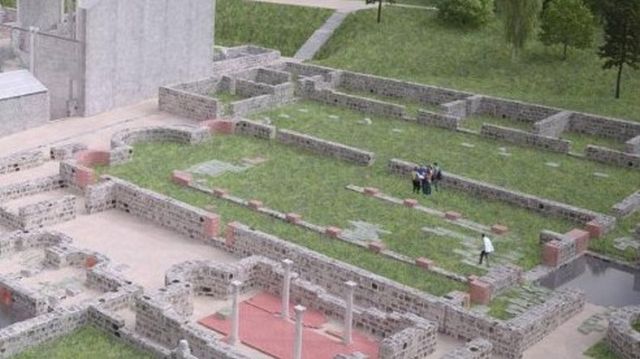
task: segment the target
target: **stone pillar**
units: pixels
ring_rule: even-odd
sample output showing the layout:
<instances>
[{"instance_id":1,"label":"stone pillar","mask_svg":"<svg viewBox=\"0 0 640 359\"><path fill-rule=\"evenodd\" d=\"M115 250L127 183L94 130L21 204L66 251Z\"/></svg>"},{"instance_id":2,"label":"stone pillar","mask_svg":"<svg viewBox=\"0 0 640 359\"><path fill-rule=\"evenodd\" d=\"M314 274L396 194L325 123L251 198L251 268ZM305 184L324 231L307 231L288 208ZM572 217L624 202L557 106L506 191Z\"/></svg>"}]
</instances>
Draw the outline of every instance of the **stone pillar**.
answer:
<instances>
[{"instance_id":1,"label":"stone pillar","mask_svg":"<svg viewBox=\"0 0 640 359\"><path fill-rule=\"evenodd\" d=\"M281 314L282 318L286 319L289 315L289 301L290 289L291 273L291 269L293 261L289 259L283 259L282 262L284 270L283 283L282 295Z\"/></svg>"},{"instance_id":2,"label":"stone pillar","mask_svg":"<svg viewBox=\"0 0 640 359\"><path fill-rule=\"evenodd\" d=\"M345 345L350 345L352 342L352 333L353 311L353 306L354 292L357 285L354 281L350 281L345 282L347 291L345 300L346 304L346 311L344 319L344 336L343 341Z\"/></svg>"},{"instance_id":3,"label":"stone pillar","mask_svg":"<svg viewBox=\"0 0 640 359\"><path fill-rule=\"evenodd\" d=\"M242 282L235 280L231 282L233 292L232 295L232 306L231 331L229 337L229 344L235 345L239 337L239 292Z\"/></svg>"},{"instance_id":4,"label":"stone pillar","mask_svg":"<svg viewBox=\"0 0 640 359\"><path fill-rule=\"evenodd\" d=\"M303 315L306 310L306 306L298 305L294 307L296 315L295 331L294 346L294 352L293 359L302 359L302 350L303 328Z\"/></svg>"},{"instance_id":5,"label":"stone pillar","mask_svg":"<svg viewBox=\"0 0 640 359\"><path fill-rule=\"evenodd\" d=\"M30 27L29 29L30 33L29 34L29 53L30 59L29 66L29 70L33 76L36 76L35 72L36 46L36 37L39 31L40 30L36 27Z\"/></svg>"}]
</instances>

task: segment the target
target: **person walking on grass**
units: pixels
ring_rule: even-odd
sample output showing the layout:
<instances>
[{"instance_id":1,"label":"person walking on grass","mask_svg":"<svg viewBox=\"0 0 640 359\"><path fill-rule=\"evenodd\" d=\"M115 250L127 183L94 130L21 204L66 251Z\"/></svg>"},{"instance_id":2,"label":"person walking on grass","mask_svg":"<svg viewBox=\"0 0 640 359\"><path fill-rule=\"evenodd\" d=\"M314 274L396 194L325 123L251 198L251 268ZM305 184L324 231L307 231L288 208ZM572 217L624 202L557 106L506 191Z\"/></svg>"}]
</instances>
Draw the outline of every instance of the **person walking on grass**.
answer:
<instances>
[{"instance_id":1,"label":"person walking on grass","mask_svg":"<svg viewBox=\"0 0 640 359\"><path fill-rule=\"evenodd\" d=\"M490 238L483 233L481 237L483 242L483 248L480 254L479 263L479 265L482 265L483 259L486 259L487 266L489 266L489 256L493 251L494 253L494 248L490 239Z\"/></svg>"},{"instance_id":2,"label":"person walking on grass","mask_svg":"<svg viewBox=\"0 0 640 359\"><path fill-rule=\"evenodd\" d=\"M413 193L417 193L419 194L421 190L421 184L423 176L421 175L418 167L417 166L413 168L412 175Z\"/></svg>"},{"instance_id":3,"label":"person walking on grass","mask_svg":"<svg viewBox=\"0 0 640 359\"><path fill-rule=\"evenodd\" d=\"M432 183L435 191L439 191L439 183L442 178L442 172L437 162L433 164L433 168Z\"/></svg>"},{"instance_id":4,"label":"person walking on grass","mask_svg":"<svg viewBox=\"0 0 640 359\"><path fill-rule=\"evenodd\" d=\"M422 186L423 194L428 197L431 193L431 186L432 176L433 172L430 165L425 168L423 181L422 182Z\"/></svg>"}]
</instances>

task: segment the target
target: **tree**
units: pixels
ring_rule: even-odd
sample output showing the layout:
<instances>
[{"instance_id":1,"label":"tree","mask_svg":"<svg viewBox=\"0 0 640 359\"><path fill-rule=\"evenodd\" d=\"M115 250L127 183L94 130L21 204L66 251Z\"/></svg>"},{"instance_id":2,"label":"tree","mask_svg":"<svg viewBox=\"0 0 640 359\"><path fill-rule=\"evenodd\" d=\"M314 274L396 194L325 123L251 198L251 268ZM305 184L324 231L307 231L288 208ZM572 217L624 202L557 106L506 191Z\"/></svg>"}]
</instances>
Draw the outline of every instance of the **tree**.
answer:
<instances>
[{"instance_id":1,"label":"tree","mask_svg":"<svg viewBox=\"0 0 640 359\"><path fill-rule=\"evenodd\" d=\"M543 12L541 19L541 26L540 39L542 43L548 46L556 44L563 44L563 59L567 58L567 50L568 46L585 49L591 45L593 37L593 16L588 8L583 4L582 0L553 0Z\"/></svg>"},{"instance_id":2,"label":"tree","mask_svg":"<svg viewBox=\"0 0 640 359\"><path fill-rule=\"evenodd\" d=\"M640 62L640 0L603 0L602 4L602 8L604 20L604 43L599 49L599 56L605 60L603 69L617 68L617 78L616 83L615 98L619 98L622 72L625 64L634 69L638 69Z\"/></svg>"},{"instance_id":3,"label":"tree","mask_svg":"<svg viewBox=\"0 0 640 359\"><path fill-rule=\"evenodd\" d=\"M512 45L512 58L515 60L518 56L533 32L534 32L538 17L542 6L540 0L500 0L498 3L498 11L503 20L506 41Z\"/></svg>"},{"instance_id":4,"label":"tree","mask_svg":"<svg viewBox=\"0 0 640 359\"><path fill-rule=\"evenodd\" d=\"M487 23L492 16L494 5L493 0L441 0L438 4L438 17L448 24L452 24L461 27L478 27Z\"/></svg>"},{"instance_id":5,"label":"tree","mask_svg":"<svg viewBox=\"0 0 640 359\"><path fill-rule=\"evenodd\" d=\"M384 1L391 4L395 3L395 0L365 0L366 4L371 4L377 2L378 2L377 22L378 23L382 22L381 21L382 3Z\"/></svg>"}]
</instances>

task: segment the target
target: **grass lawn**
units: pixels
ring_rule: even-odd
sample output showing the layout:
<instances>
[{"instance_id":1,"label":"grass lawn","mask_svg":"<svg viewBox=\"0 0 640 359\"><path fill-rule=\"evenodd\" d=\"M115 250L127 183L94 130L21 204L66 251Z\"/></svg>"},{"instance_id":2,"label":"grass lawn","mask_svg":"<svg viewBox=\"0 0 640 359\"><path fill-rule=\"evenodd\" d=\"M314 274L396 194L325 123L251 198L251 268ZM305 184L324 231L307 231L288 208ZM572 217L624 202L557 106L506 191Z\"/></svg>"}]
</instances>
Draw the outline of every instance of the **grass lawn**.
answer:
<instances>
[{"instance_id":1,"label":"grass lawn","mask_svg":"<svg viewBox=\"0 0 640 359\"><path fill-rule=\"evenodd\" d=\"M248 0L218 0L216 4L215 39L216 45L229 46L234 46L246 44L252 44L280 50L283 56L293 56L296 52L313 33L316 29L322 25L331 14L332 10L298 6L292 6L257 2Z\"/></svg>"},{"instance_id":2,"label":"grass lawn","mask_svg":"<svg viewBox=\"0 0 640 359\"><path fill-rule=\"evenodd\" d=\"M517 146L482 138L476 135L423 126L409 122L367 115L349 110L307 101L283 107L254 116L260 118L267 116L273 120L276 126L290 129L375 152L380 166L384 168L390 158L398 158L418 163L439 162L444 170L520 191L606 213L612 205L637 190L640 179L640 172L624 168L606 165L574 157ZM507 146L511 157L500 156L499 148ZM365 117L371 117L372 125L358 124ZM606 172L609 178L594 177L593 172ZM547 163L559 163L559 167L550 167ZM464 143L476 146L472 148L461 145ZM289 118L282 118L280 114L287 114ZM299 112L304 108L308 112Z\"/></svg>"},{"instance_id":3,"label":"grass lawn","mask_svg":"<svg viewBox=\"0 0 640 359\"><path fill-rule=\"evenodd\" d=\"M350 15L316 57L315 62L324 65L384 76L504 97L640 121L640 72L626 67L623 73L622 98L617 100L613 98L616 74L614 70L605 71L601 69L602 62L596 54L597 44L587 50L572 50L567 61L561 61L561 48L545 48L537 39L531 42L520 61L512 62L509 48L503 39L501 26L496 20L481 30L465 31L445 26L438 21L434 12L394 7L386 7L381 24L375 23L375 10L361 11Z\"/></svg>"},{"instance_id":4,"label":"grass lawn","mask_svg":"<svg viewBox=\"0 0 640 359\"><path fill-rule=\"evenodd\" d=\"M5 6L11 8L15 8L16 6L16 0L0 0L0 4L1 6Z\"/></svg>"},{"instance_id":5,"label":"grass lawn","mask_svg":"<svg viewBox=\"0 0 640 359\"><path fill-rule=\"evenodd\" d=\"M54 359L94 359L98 358L103 359L151 359L155 356L127 345L122 342L115 339L103 332L93 327L89 326L81 329L69 335L26 351L12 358L15 359L39 359L43 358Z\"/></svg>"},{"instance_id":6,"label":"grass lawn","mask_svg":"<svg viewBox=\"0 0 640 359\"><path fill-rule=\"evenodd\" d=\"M474 115L464 119L461 123L461 127L469 129L480 132L483 124L488 124L505 127L527 131L531 131L533 128L533 123L497 117L481 115Z\"/></svg>"},{"instance_id":7,"label":"grass lawn","mask_svg":"<svg viewBox=\"0 0 640 359\"><path fill-rule=\"evenodd\" d=\"M636 332L637 331L640 332L640 320L636 320L632 325L632 326Z\"/></svg>"},{"instance_id":8,"label":"grass lawn","mask_svg":"<svg viewBox=\"0 0 640 359\"><path fill-rule=\"evenodd\" d=\"M584 354L589 357L597 359L619 359L620 357L611 350L609 346L605 341L606 340L602 340L588 349Z\"/></svg>"}]
</instances>

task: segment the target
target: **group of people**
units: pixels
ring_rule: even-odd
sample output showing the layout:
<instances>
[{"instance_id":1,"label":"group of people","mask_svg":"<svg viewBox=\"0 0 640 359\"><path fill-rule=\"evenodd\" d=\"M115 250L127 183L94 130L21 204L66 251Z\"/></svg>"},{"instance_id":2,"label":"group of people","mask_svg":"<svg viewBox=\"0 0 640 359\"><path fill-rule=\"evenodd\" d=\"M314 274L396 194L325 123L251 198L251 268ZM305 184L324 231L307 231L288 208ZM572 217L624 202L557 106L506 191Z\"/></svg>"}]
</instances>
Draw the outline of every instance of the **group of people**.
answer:
<instances>
[{"instance_id":1,"label":"group of people","mask_svg":"<svg viewBox=\"0 0 640 359\"><path fill-rule=\"evenodd\" d=\"M421 191L425 195L430 195L432 191L432 188L437 191L439 186L439 181L442 180L442 172L437 162L432 165L425 165L418 167L419 166L414 167L412 173L413 193L418 193L418 195Z\"/></svg>"}]
</instances>

